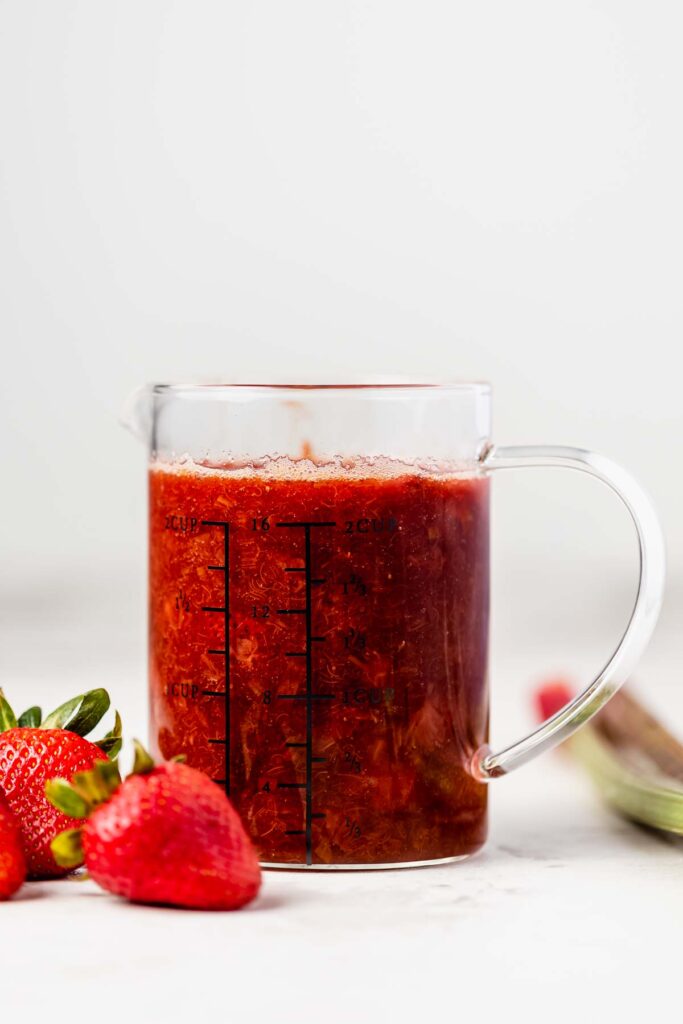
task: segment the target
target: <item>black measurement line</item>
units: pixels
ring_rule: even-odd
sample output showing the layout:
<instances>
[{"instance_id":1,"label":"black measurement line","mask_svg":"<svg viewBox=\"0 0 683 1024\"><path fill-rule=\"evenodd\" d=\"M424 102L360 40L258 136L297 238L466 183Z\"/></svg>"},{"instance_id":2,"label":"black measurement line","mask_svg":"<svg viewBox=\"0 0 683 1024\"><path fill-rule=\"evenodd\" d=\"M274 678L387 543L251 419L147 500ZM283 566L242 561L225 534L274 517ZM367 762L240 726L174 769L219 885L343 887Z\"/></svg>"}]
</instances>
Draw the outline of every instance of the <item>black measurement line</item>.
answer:
<instances>
[{"instance_id":1,"label":"black measurement line","mask_svg":"<svg viewBox=\"0 0 683 1024\"><path fill-rule=\"evenodd\" d=\"M306 744L303 742L285 742L285 746L289 748L305 748Z\"/></svg>"},{"instance_id":2,"label":"black measurement line","mask_svg":"<svg viewBox=\"0 0 683 1024\"><path fill-rule=\"evenodd\" d=\"M216 697L224 697L224 692L222 691L207 690L203 690L201 694L205 696Z\"/></svg>"},{"instance_id":3,"label":"black measurement line","mask_svg":"<svg viewBox=\"0 0 683 1024\"><path fill-rule=\"evenodd\" d=\"M205 695L222 696L224 701L225 739L208 740L212 744L225 746L225 778L219 781L224 787L226 795L230 796L231 738L231 709L230 648L230 525L228 521L218 520L202 520L202 526L220 528L223 533L223 565L212 564L207 567L211 570L223 572L223 606L205 606L202 610L207 612L222 614L224 618L224 649L209 649L208 654L224 656L224 692L205 691Z\"/></svg>"},{"instance_id":4,"label":"black measurement line","mask_svg":"<svg viewBox=\"0 0 683 1024\"><path fill-rule=\"evenodd\" d=\"M305 830L301 829L297 829L293 830L286 830L284 834L286 835L293 836L306 835Z\"/></svg>"},{"instance_id":5,"label":"black measurement line","mask_svg":"<svg viewBox=\"0 0 683 1024\"><path fill-rule=\"evenodd\" d=\"M278 782L278 789L306 789L306 783L294 783Z\"/></svg>"},{"instance_id":6,"label":"black measurement line","mask_svg":"<svg viewBox=\"0 0 683 1024\"><path fill-rule=\"evenodd\" d=\"M305 537L305 556L306 614L305 618L306 628L306 692L307 696L306 707L306 807L306 854L307 864L312 864L312 767L313 723L312 714L313 704L311 699L312 695L312 647L310 639L312 634L311 579L311 528L309 524L304 527Z\"/></svg>"},{"instance_id":7,"label":"black measurement line","mask_svg":"<svg viewBox=\"0 0 683 1024\"><path fill-rule=\"evenodd\" d=\"M306 614L306 608L297 608L295 609L277 609L277 614L283 615L292 614Z\"/></svg>"},{"instance_id":8,"label":"black measurement line","mask_svg":"<svg viewBox=\"0 0 683 1024\"><path fill-rule=\"evenodd\" d=\"M315 700L327 700L334 699L334 694L314 693L313 686L313 663L312 654L314 642L321 642L324 638L315 636L312 626L312 587L325 582L324 578L314 577L312 570L312 557L311 530L316 528L337 526L334 521L294 521L290 522L277 522L277 526L282 528L303 529L305 546L304 567L286 567L287 572L303 572L305 577L305 604L304 608L306 644L303 652L285 652L287 657L301 657L305 658L306 674L306 689L304 694L280 694L279 699L298 700L305 699L306 709L305 745L306 757L306 780L302 788L305 788L305 822L306 864L311 866L313 841L312 830L314 815L312 806L313 792L313 766L316 760L313 756L313 708Z\"/></svg>"}]
</instances>

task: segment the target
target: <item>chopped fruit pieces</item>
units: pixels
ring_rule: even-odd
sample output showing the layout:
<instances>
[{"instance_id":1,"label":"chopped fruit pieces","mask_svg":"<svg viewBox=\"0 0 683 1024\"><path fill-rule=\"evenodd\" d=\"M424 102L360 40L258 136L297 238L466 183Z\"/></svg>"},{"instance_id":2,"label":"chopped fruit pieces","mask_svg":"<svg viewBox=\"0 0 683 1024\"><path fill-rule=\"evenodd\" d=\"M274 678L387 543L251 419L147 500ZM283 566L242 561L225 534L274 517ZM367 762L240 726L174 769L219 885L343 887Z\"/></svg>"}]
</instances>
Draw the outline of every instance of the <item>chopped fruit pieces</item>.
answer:
<instances>
[{"instance_id":1,"label":"chopped fruit pieces","mask_svg":"<svg viewBox=\"0 0 683 1024\"><path fill-rule=\"evenodd\" d=\"M293 864L383 864L445 858L474 852L485 839L487 787L473 779L467 767L487 736L488 482L482 477L424 471L406 465L389 473L373 462L332 469L278 460L278 470L155 464L150 472L150 669L152 742L164 758L181 753L228 792L264 862Z\"/></svg>"}]
</instances>

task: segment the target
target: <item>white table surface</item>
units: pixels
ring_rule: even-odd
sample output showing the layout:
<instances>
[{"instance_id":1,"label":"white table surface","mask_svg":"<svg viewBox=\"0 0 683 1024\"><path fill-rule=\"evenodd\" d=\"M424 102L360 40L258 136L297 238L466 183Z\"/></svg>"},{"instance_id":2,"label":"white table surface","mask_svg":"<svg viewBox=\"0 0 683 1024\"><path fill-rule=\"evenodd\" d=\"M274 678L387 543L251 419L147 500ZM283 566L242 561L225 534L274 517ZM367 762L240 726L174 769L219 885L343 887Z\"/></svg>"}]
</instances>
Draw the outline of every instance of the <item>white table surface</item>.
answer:
<instances>
[{"instance_id":1,"label":"white table surface","mask_svg":"<svg viewBox=\"0 0 683 1024\"><path fill-rule=\"evenodd\" d=\"M102 893L90 882L33 883L1 910L3 967L12 971L3 990L3 1013L22 1012L28 988L38 981L43 991L72 992L79 1004L100 1007L99 1020L220 1020L340 1022L374 1020L381 1013L399 1021L458 1019L463 1013L505 1014L529 1001L529 1020L570 1019L587 997L606 1012L608 1008L647 1013L667 995L679 1004L683 909L682 850L612 818L596 804L589 790L572 784L568 768L551 763L505 783L493 798L493 836L484 852L470 861L438 868L368 873L266 873L261 897L248 910L230 914L209 914L132 906Z\"/></svg>"},{"instance_id":2,"label":"white table surface","mask_svg":"<svg viewBox=\"0 0 683 1024\"><path fill-rule=\"evenodd\" d=\"M491 786L491 839L482 854L452 866L404 871L356 873L266 872L262 894L250 908L233 914L212 914L132 906L99 891L92 883L72 880L27 885L13 901L0 906L0 1020L23 1020L28 1002L50 1004L52 1020L315 1022L375 1021L380 1015L398 1021L493 1019L570 1020L583 1012L590 1020L638 1020L668 1006L678 1020L683 956L683 846L629 825L604 809L581 774L562 754L554 754ZM31 616L14 615L2 652L2 680L46 701L94 684L107 685L124 711L130 735L145 733L143 634L123 645L115 615L107 618L106 633L90 630L84 647L83 627L92 625L84 607L77 635L58 622L34 644ZM528 692L527 665L556 666L547 653L515 651L504 643L506 658L496 660L494 733L509 739L530 720L521 694ZM654 706L671 705L676 726L683 727L683 699L678 693L676 659L679 614L669 614L642 671L655 680ZM598 657L587 644L576 664ZM106 641L112 657L95 657Z\"/></svg>"}]
</instances>

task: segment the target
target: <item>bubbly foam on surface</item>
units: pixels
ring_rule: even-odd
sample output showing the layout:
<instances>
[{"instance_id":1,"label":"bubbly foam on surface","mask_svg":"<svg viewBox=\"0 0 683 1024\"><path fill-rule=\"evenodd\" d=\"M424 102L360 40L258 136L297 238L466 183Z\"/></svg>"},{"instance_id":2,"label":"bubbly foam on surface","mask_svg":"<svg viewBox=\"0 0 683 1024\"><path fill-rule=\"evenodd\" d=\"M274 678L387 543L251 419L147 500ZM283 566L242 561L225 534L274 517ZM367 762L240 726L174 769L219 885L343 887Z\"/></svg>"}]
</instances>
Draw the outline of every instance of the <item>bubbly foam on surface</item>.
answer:
<instances>
[{"instance_id":1,"label":"bubbly foam on surface","mask_svg":"<svg viewBox=\"0 0 683 1024\"><path fill-rule=\"evenodd\" d=\"M330 479L358 480L377 479L395 479L403 477L435 477L442 478L479 476L482 472L476 465L453 461L434 460L426 458L412 461L382 456L337 456L327 459L319 459L308 456L298 458L282 455L271 455L256 459L240 459L227 456L219 461L210 460L196 461L187 453L171 460L153 459L150 468L152 472L183 474L198 476L225 476L256 479L263 478L300 481Z\"/></svg>"}]
</instances>

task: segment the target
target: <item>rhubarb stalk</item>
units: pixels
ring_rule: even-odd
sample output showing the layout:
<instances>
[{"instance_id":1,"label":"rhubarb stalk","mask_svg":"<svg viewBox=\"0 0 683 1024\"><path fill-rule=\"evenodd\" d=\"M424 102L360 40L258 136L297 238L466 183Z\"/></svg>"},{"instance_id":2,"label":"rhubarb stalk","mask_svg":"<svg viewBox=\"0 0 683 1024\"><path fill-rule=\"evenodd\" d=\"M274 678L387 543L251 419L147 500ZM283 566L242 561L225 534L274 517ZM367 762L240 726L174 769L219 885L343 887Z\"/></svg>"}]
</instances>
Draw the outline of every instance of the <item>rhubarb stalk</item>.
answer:
<instances>
[{"instance_id":1,"label":"rhubarb stalk","mask_svg":"<svg viewBox=\"0 0 683 1024\"><path fill-rule=\"evenodd\" d=\"M683 746L631 693L620 691L595 718L566 742L565 747L588 774L604 800L625 817L652 828L675 834L683 834ZM544 718L556 712L573 697L572 689L563 681L554 680L543 685L535 696L540 716Z\"/></svg>"}]
</instances>

